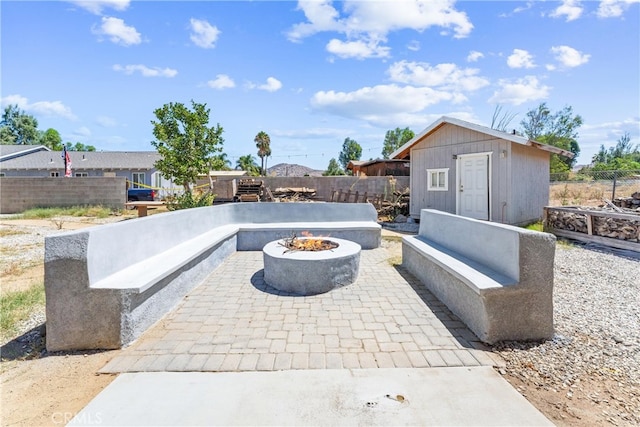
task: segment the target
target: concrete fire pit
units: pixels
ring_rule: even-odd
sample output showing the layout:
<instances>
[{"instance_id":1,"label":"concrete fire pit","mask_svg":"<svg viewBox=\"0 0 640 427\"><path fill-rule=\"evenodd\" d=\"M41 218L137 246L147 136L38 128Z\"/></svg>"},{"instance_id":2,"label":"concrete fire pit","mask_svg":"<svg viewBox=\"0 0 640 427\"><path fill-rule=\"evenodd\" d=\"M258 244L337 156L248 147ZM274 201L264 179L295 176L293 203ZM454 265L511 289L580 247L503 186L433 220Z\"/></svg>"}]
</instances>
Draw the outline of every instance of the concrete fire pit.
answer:
<instances>
[{"instance_id":1,"label":"concrete fire pit","mask_svg":"<svg viewBox=\"0 0 640 427\"><path fill-rule=\"evenodd\" d=\"M351 284L357 279L360 258L361 246L354 242L341 239L324 237L321 239L339 244L336 248L318 251L296 250L287 249L285 239L273 241L265 245L263 249L264 267L264 279L267 284L276 289L301 295L313 295L327 292L333 289Z\"/></svg>"}]
</instances>

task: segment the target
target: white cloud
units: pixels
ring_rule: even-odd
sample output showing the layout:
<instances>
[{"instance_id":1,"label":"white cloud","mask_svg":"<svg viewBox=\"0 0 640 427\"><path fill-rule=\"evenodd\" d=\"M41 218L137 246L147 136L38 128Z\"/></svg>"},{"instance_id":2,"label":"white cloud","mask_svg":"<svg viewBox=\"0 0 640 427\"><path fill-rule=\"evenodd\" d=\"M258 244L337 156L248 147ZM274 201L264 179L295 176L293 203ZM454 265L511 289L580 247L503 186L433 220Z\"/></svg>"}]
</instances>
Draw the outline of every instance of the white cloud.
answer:
<instances>
[{"instance_id":1,"label":"white cloud","mask_svg":"<svg viewBox=\"0 0 640 427\"><path fill-rule=\"evenodd\" d=\"M512 54L507 58L507 65L511 68L533 68L536 66L533 60L533 57L528 51L520 49L514 49Z\"/></svg>"},{"instance_id":2,"label":"white cloud","mask_svg":"<svg viewBox=\"0 0 640 427\"><path fill-rule=\"evenodd\" d=\"M316 139L335 138L339 138L348 133L352 130L347 129L329 128L304 128L306 129L283 130L277 129L270 131L270 135L282 138L301 139Z\"/></svg>"},{"instance_id":3,"label":"white cloud","mask_svg":"<svg viewBox=\"0 0 640 427\"><path fill-rule=\"evenodd\" d=\"M533 1L527 1L524 6L519 6L515 8L512 12L508 13L504 13L499 15L502 19L503 18L509 17L516 14L521 13L530 9L533 7Z\"/></svg>"},{"instance_id":4,"label":"white cloud","mask_svg":"<svg viewBox=\"0 0 640 427\"><path fill-rule=\"evenodd\" d=\"M480 59L484 57L484 54L478 51L471 51L467 57L467 59L466 57L467 62L476 62Z\"/></svg>"},{"instance_id":5,"label":"white cloud","mask_svg":"<svg viewBox=\"0 0 640 427\"><path fill-rule=\"evenodd\" d=\"M580 0L564 0L561 5L556 8L550 15L551 17L560 18L564 16L566 17L566 23L578 19L582 15L583 9L582 5Z\"/></svg>"},{"instance_id":6,"label":"white cloud","mask_svg":"<svg viewBox=\"0 0 640 427\"><path fill-rule=\"evenodd\" d=\"M309 1L304 1L300 0L298 4L297 10L302 10L309 22L296 24L292 28L287 35L289 40L297 42L306 37L322 31L341 31L344 25L338 20L339 14L331 4L331 0Z\"/></svg>"},{"instance_id":7,"label":"white cloud","mask_svg":"<svg viewBox=\"0 0 640 427\"><path fill-rule=\"evenodd\" d=\"M169 68L164 68L164 69L157 67L150 68L146 66L141 64L137 64L127 65L123 66L118 64L116 64L111 68L115 71L122 72L127 75L131 75L135 72L139 72L143 77L165 77L170 78L174 77L178 74L177 70Z\"/></svg>"},{"instance_id":8,"label":"white cloud","mask_svg":"<svg viewBox=\"0 0 640 427\"><path fill-rule=\"evenodd\" d=\"M489 81L485 77L478 76L479 70L472 68L460 69L457 65L450 63L445 63L432 66L427 63L401 61L393 64L389 67L388 72L392 81L409 84L417 86L438 87L440 89L451 90L474 91L479 89L488 85Z\"/></svg>"},{"instance_id":9,"label":"white cloud","mask_svg":"<svg viewBox=\"0 0 640 427\"><path fill-rule=\"evenodd\" d=\"M342 49L339 51L359 49L360 55L345 55L341 57L362 57L363 47L369 46L370 57L383 57L382 48L378 44L386 41L387 34L394 31L410 29L420 32L432 27L442 27L444 33L452 32L454 38L463 38L469 35L473 26L465 13L455 9L453 0L444 0L435 2L431 0L423 0L392 2L347 0L343 4L343 16L335 9L330 0L299 0L297 10L302 10L308 22L295 24L287 34L289 40L296 42L316 33L329 31L344 34L347 40L340 43L327 44L327 48ZM370 49L375 45L377 49ZM363 44L357 45L357 41Z\"/></svg>"},{"instance_id":10,"label":"white cloud","mask_svg":"<svg viewBox=\"0 0 640 427\"><path fill-rule=\"evenodd\" d=\"M594 124L586 123L580 128L580 148L581 150L579 162L583 164L589 163L594 155L599 151L600 145L604 145L606 148L614 146L619 138L628 132L634 145L640 138L640 117L633 117L618 121L595 123Z\"/></svg>"},{"instance_id":11,"label":"white cloud","mask_svg":"<svg viewBox=\"0 0 640 427\"><path fill-rule=\"evenodd\" d=\"M91 132L89 128L88 128L84 126L74 130L72 133L73 136L77 138L84 139L85 139L91 136Z\"/></svg>"},{"instance_id":12,"label":"white cloud","mask_svg":"<svg viewBox=\"0 0 640 427\"><path fill-rule=\"evenodd\" d=\"M245 87L249 89L255 89L262 90L270 92L275 92L282 88L282 83L277 79L273 77L268 77L266 83L262 84L258 84L250 82L246 83Z\"/></svg>"},{"instance_id":13,"label":"white cloud","mask_svg":"<svg viewBox=\"0 0 640 427\"><path fill-rule=\"evenodd\" d=\"M362 59L379 57L380 58L388 57L390 49L389 47L379 46L378 42L369 42L362 40L343 42L337 39L332 39L326 46L328 52L333 54L341 58L351 58Z\"/></svg>"},{"instance_id":14,"label":"white cloud","mask_svg":"<svg viewBox=\"0 0 640 427\"><path fill-rule=\"evenodd\" d=\"M203 48L214 48L217 40L221 32L217 27L213 26L205 20L199 20L191 17L190 24L192 32L190 36L191 41L197 46Z\"/></svg>"},{"instance_id":15,"label":"white cloud","mask_svg":"<svg viewBox=\"0 0 640 427\"><path fill-rule=\"evenodd\" d=\"M231 88L235 88L235 82L228 75L222 74L218 74L214 80L210 80L206 83L210 88L219 90Z\"/></svg>"},{"instance_id":16,"label":"white cloud","mask_svg":"<svg viewBox=\"0 0 640 427\"><path fill-rule=\"evenodd\" d=\"M505 104L520 105L526 102L548 98L550 87L541 84L535 76L527 76L514 81L506 79L500 79L498 82L499 88L488 101L490 104Z\"/></svg>"},{"instance_id":17,"label":"white cloud","mask_svg":"<svg viewBox=\"0 0 640 427\"><path fill-rule=\"evenodd\" d=\"M372 87L366 87L350 92L322 91L316 92L311 99L310 103L313 110L354 119L364 120L376 126L389 125L394 122L408 125L424 122L424 115L419 113L427 107L443 101L453 100L453 95L447 92L435 90L427 87L400 86L393 84L391 85L380 85Z\"/></svg>"},{"instance_id":18,"label":"white cloud","mask_svg":"<svg viewBox=\"0 0 640 427\"><path fill-rule=\"evenodd\" d=\"M130 3L130 0L78 0L74 1L70 1L70 2L94 14L99 15L102 13L103 9L111 8L118 11L123 11L127 9Z\"/></svg>"},{"instance_id":19,"label":"white cloud","mask_svg":"<svg viewBox=\"0 0 640 427\"><path fill-rule=\"evenodd\" d=\"M142 41L140 33L132 26L127 26L122 19L111 17L102 17L102 25L98 28L92 28L93 33L100 36L104 36L114 43L126 46L140 44Z\"/></svg>"},{"instance_id":20,"label":"white cloud","mask_svg":"<svg viewBox=\"0 0 640 427\"><path fill-rule=\"evenodd\" d=\"M27 113L36 115L52 117L60 117L75 121L78 117L72 112L70 108L66 106L60 101L39 101L32 103L29 102L28 98L17 94L13 95L9 95L1 99L1 106L16 105Z\"/></svg>"},{"instance_id":21,"label":"white cloud","mask_svg":"<svg viewBox=\"0 0 640 427\"><path fill-rule=\"evenodd\" d=\"M619 17L629 8L631 4L640 2L640 0L601 0L597 13L597 17L604 18Z\"/></svg>"},{"instance_id":22,"label":"white cloud","mask_svg":"<svg viewBox=\"0 0 640 427\"><path fill-rule=\"evenodd\" d=\"M408 50L415 51L419 51L421 46L420 47L420 42L416 40L412 40L412 41L408 43L407 48Z\"/></svg>"},{"instance_id":23,"label":"white cloud","mask_svg":"<svg viewBox=\"0 0 640 427\"><path fill-rule=\"evenodd\" d=\"M583 53L575 49L568 46L555 46L551 48L551 52L555 55L555 58L562 66L570 68L579 66L584 64L588 62L591 55Z\"/></svg>"},{"instance_id":24,"label":"white cloud","mask_svg":"<svg viewBox=\"0 0 640 427\"><path fill-rule=\"evenodd\" d=\"M114 119L110 117L106 116L97 116L96 121L100 126L108 128L117 126L117 121Z\"/></svg>"}]
</instances>

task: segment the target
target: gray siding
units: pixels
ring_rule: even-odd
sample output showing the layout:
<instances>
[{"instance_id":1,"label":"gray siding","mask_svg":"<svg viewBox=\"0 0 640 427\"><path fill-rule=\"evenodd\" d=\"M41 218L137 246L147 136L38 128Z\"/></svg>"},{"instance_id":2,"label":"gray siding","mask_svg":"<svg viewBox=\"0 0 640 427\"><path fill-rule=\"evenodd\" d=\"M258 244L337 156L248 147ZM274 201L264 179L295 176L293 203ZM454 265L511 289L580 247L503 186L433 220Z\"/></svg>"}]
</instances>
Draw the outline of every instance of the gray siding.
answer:
<instances>
[{"instance_id":1,"label":"gray siding","mask_svg":"<svg viewBox=\"0 0 640 427\"><path fill-rule=\"evenodd\" d=\"M513 144L512 151L512 172L511 179L513 191L509 208L509 224L524 224L534 222L542 218L544 206L548 205L549 197L549 167L550 157L549 153L530 147Z\"/></svg>"},{"instance_id":2,"label":"gray siding","mask_svg":"<svg viewBox=\"0 0 640 427\"><path fill-rule=\"evenodd\" d=\"M413 217L418 218L421 209L427 208L436 209L455 214L456 210L456 194L458 187L456 180L456 161L453 157L457 155L479 153L493 153L491 159L492 191L491 215L494 221L499 221L502 213L502 207L508 196L509 192L508 168L509 156L502 158L499 154L504 150L509 151L509 142L478 132L449 124L446 124L415 145L411 151L411 203L410 212ZM449 168L448 192L427 191L427 169L437 169L440 168Z\"/></svg>"},{"instance_id":3,"label":"gray siding","mask_svg":"<svg viewBox=\"0 0 640 427\"><path fill-rule=\"evenodd\" d=\"M411 148L411 192L410 213L412 217L419 219L421 209L429 208L456 214L456 196L458 189L456 163L454 156L478 153L491 153L491 192L490 217L491 221L513 224L520 224L534 221L542 216L542 208L548 203L549 191L549 154L544 151L515 143L476 131L447 123L435 130ZM449 168L448 191L427 191L427 169L439 169Z\"/></svg>"}]
</instances>

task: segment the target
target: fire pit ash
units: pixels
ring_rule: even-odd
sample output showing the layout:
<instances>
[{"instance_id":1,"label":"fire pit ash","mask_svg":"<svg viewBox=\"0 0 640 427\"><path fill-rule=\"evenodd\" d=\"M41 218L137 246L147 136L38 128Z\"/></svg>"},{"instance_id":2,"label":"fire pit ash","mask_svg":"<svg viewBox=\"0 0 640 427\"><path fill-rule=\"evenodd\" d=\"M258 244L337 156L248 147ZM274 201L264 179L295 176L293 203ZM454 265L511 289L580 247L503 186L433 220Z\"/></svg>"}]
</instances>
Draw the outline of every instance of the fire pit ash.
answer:
<instances>
[{"instance_id":1,"label":"fire pit ash","mask_svg":"<svg viewBox=\"0 0 640 427\"><path fill-rule=\"evenodd\" d=\"M327 239L320 237L317 238L310 235L309 233L303 232L303 238L299 238L294 234L291 238L286 238L278 243L290 251L320 251L336 249L340 246L336 241Z\"/></svg>"}]
</instances>

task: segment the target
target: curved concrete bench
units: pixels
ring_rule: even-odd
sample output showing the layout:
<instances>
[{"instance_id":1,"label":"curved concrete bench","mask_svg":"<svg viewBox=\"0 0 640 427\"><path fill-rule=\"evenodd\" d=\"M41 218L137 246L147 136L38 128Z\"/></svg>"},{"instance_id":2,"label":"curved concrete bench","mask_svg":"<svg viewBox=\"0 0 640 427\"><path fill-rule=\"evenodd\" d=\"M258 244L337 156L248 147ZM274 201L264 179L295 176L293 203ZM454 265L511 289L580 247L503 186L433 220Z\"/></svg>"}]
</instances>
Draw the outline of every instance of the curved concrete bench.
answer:
<instances>
[{"instance_id":1,"label":"curved concrete bench","mask_svg":"<svg viewBox=\"0 0 640 427\"><path fill-rule=\"evenodd\" d=\"M482 341L490 344L504 340L533 340L551 338L553 334L553 271L555 248L555 236L507 225L476 220L433 210L421 210L419 235L403 237L403 265L423 283L433 294L450 308Z\"/></svg>"},{"instance_id":2,"label":"curved concrete bench","mask_svg":"<svg viewBox=\"0 0 640 427\"><path fill-rule=\"evenodd\" d=\"M380 243L381 230L374 207L368 204L306 203L237 203L172 212L50 236L45 239L45 280L48 350L111 349L127 345L168 312L190 291L236 250L260 250L270 241L304 232L354 241L366 249L377 248Z\"/></svg>"}]
</instances>

